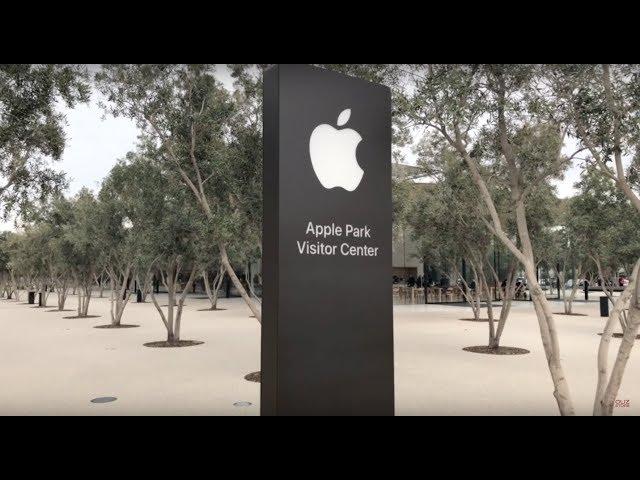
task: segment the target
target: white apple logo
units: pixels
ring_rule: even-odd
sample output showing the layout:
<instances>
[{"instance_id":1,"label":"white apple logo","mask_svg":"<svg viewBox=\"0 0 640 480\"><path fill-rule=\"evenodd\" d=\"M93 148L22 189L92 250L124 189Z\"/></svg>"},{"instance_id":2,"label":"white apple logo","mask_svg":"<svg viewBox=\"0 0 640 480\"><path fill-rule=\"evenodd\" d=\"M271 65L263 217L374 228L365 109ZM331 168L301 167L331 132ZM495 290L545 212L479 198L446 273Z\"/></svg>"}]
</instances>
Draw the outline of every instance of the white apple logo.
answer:
<instances>
[{"instance_id":1,"label":"white apple logo","mask_svg":"<svg viewBox=\"0 0 640 480\"><path fill-rule=\"evenodd\" d=\"M312 165L318 179L324 188L329 189L340 187L350 192L355 191L361 183L364 173L357 162L356 153L357 148L362 138L355 130L349 129L339 130L328 124L322 124L315 128L311 136L309 146ZM337 127L342 127L350 120L351 110L347 109L342 112L338 118Z\"/></svg>"}]
</instances>

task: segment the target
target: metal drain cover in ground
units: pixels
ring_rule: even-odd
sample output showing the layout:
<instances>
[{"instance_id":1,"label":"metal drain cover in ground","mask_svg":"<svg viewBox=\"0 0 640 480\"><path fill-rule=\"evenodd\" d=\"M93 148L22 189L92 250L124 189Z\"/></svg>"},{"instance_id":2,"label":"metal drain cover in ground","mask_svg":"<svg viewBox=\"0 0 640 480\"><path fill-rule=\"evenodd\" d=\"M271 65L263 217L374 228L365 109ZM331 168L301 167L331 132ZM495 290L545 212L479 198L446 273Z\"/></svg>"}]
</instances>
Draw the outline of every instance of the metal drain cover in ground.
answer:
<instances>
[{"instance_id":1,"label":"metal drain cover in ground","mask_svg":"<svg viewBox=\"0 0 640 480\"><path fill-rule=\"evenodd\" d=\"M102 404L115 402L118 399L115 397L98 397L100 398L95 398L91 400L91 403L98 404Z\"/></svg>"},{"instance_id":2,"label":"metal drain cover in ground","mask_svg":"<svg viewBox=\"0 0 640 480\"><path fill-rule=\"evenodd\" d=\"M252 405L252 403L242 401L244 402L238 402L234 403L234 406L237 407L251 407Z\"/></svg>"}]
</instances>

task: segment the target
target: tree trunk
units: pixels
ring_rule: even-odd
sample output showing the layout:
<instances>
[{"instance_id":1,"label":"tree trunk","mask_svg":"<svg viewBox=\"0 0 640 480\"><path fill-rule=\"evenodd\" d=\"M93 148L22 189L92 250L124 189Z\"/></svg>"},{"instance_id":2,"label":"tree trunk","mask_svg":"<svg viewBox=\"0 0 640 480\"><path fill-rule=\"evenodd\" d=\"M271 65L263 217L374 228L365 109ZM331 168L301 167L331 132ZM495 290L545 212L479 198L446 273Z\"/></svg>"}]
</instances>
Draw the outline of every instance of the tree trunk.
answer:
<instances>
[{"instance_id":1,"label":"tree trunk","mask_svg":"<svg viewBox=\"0 0 640 480\"><path fill-rule=\"evenodd\" d=\"M15 299L17 302L20 301L20 290L19 288L20 286L16 280L15 275L12 271L11 276L12 286L14 290L15 295Z\"/></svg>"},{"instance_id":2,"label":"tree trunk","mask_svg":"<svg viewBox=\"0 0 640 480\"><path fill-rule=\"evenodd\" d=\"M477 298L476 294L472 291L465 278L461 274L457 267L453 267L453 274L456 280L455 284L466 301L472 310L473 317L475 321L480 321L481 311L481 304L477 302ZM477 285L477 276L475 273L475 267L473 261L468 261L474 272L474 277L476 280ZM457 280L459 278L464 286L460 287Z\"/></svg>"},{"instance_id":3,"label":"tree trunk","mask_svg":"<svg viewBox=\"0 0 640 480\"><path fill-rule=\"evenodd\" d=\"M175 303L175 299L176 279L174 275L174 270L167 272L166 276L167 280L164 286L167 288L168 298L167 323L168 329L168 334L167 341L170 343L180 339L175 339L174 309Z\"/></svg>"},{"instance_id":4,"label":"tree trunk","mask_svg":"<svg viewBox=\"0 0 640 480\"><path fill-rule=\"evenodd\" d=\"M115 290L115 287L112 292L111 301L112 305L111 312L111 324L114 326L121 326L121 321L125 308L128 303L130 298L130 294L125 296L125 292L120 290L121 289Z\"/></svg>"},{"instance_id":5,"label":"tree trunk","mask_svg":"<svg viewBox=\"0 0 640 480\"><path fill-rule=\"evenodd\" d=\"M516 264L512 263L509 269L504 290L502 293L502 306L496 336L498 340L498 346L505 327L507 319L508 319L515 294L515 291L517 279L515 274Z\"/></svg>"},{"instance_id":6,"label":"tree trunk","mask_svg":"<svg viewBox=\"0 0 640 480\"><path fill-rule=\"evenodd\" d=\"M500 338L496 332L495 326L493 306L493 300L491 297L490 289L484 271L484 267L480 266L478 275L480 282L478 286L478 290L482 289L486 298L487 306L487 312L489 327L489 341L488 346L493 349L499 348Z\"/></svg>"},{"instance_id":7,"label":"tree trunk","mask_svg":"<svg viewBox=\"0 0 640 480\"><path fill-rule=\"evenodd\" d=\"M598 275L600 279L602 286L602 290L612 304L615 305L617 301L613 295L613 283L611 289L607 285L606 277L599 258L598 256L592 256L598 270ZM626 315L623 309L620 313L617 318L620 324L623 334L628 328Z\"/></svg>"},{"instance_id":8,"label":"tree trunk","mask_svg":"<svg viewBox=\"0 0 640 480\"><path fill-rule=\"evenodd\" d=\"M553 383L555 388L554 393L561 415L575 415L573 404L568 384L561 364L559 344L553 316L548 302L537 280L533 248L528 229L524 200L520 187L520 172L516 164L511 146L508 139L508 132L504 112L505 98L501 98L498 110L498 125L501 148L506 161L510 179L512 199L516 209L517 230L522 249L518 248L503 228L501 220L490 192L480 172L477 162L468 152L461 136L457 130L455 140L448 138L452 145L460 152L468 166L482 199L486 206L491 217L492 224L487 224L495 235L524 266L526 275L538 321L541 337Z\"/></svg>"},{"instance_id":9,"label":"tree trunk","mask_svg":"<svg viewBox=\"0 0 640 480\"><path fill-rule=\"evenodd\" d=\"M153 288L153 276L150 270L145 276L143 284L142 293L142 299L143 303L146 303L148 295Z\"/></svg>"},{"instance_id":10,"label":"tree trunk","mask_svg":"<svg viewBox=\"0 0 640 480\"><path fill-rule=\"evenodd\" d=\"M153 290L151 292L151 297L154 304L161 317L167 331L167 343L174 344L180 341L181 320L184 302L192 285L195 278L197 269L193 267L188 280L176 303L179 271L177 264L173 263L169 267L166 272L160 269L158 271L161 277L163 283L168 293L168 309L166 315L158 303Z\"/></svg>"},{"instance_id":11,"label":"tree trunk","mask_svg":"<svg viewBox=\"0 0 640 480\"><path fill-rule=\"evenodd\" d=\"M167 331L167 342L171 342L173 338L173 332L170 328L166 317L163 311L156 298L154 289L150 291L152 302L158 312L165 327Z\"/></svg>"},{"instance_id":12,"label":"tree trunk","mask_svg":"<svg viewBox=\"0 0 640 480\"><path fill-rule=\"evenodd\" d=\"M245 302L259 323L261 323L261 310L258 306L248 294L246 290L237 276L230 263L226 249L226 248L223 244L219 244L220 253L221 257L221 261L226 270L229 277Z\"/></svg>"},{"instance_id":13,"label":"tree trunk","mask_svg":"<svg viewBox=\"0 0 640 480\"><path fill-rule=\"evenodd\" d=\"M194 265L191 272L188 280L178 300L177 309L175 320L175 341L179 341L181 334L181 322L183 310L184 302L196 276L197 269Z\"/></svg>"},{"instance_id":14,"label":"tree trunk","mask_svg":"<svg viewBox=\"0 0 640 480\"><path fill-rule=\"evenodd\" d=\"M104 286L105 282L104 273L104 269L103 271L100 275L95 277L96 283L96 284L99 288L99 298L103 298L104 296L104 292L105 288Z\"/></svg>"},{"instance_id":15,"label":"tree trunk","mask_svg":"<svg viewBox=\"0 0 640 480\"><path fill-rule=\"evenodd\" d=\"M111 284L111 324L114 326L120 326L122 317L125 309L129 302L131 297L131 293L127 291L127 286L130 278L132 265L128 265L121 277L115 269L109 267L108 272L108 277Z\"/></svg>"},{"instance_id":16,"label":"tree trunk","mask_svg":"<svg viewBox=\"0 0 640 480\"><path fill-rule=\"evenodd\" d=\"M626 363L637 334L637 325L634 330L633 325L638 323L639 318L632 317L631 328L624 332L624 336L616 362L616 381L612 384L614 373L608 380L608 356L610 343L615 325L619 321L619 317L630 302L632 306L638 302L638 287L639 283L638 276L640 272L640 259L635 265L629 285L616 301L604 329L600 342L598 354L598 379L594 404L594 415L600 416L613 414L609 404L612 396L615 401ZM626 334L633 329L633 336ZM637 315L637 306L635 314Z\"/></svg>"},{"instance_id":17,"label":"tree trunk","mask_svg":"<svg viewBox=\"0 0 640 480\"><path fill-rule=\"evenodd\" d=\"M220 290L226 275L226 271L222 265L219 269L217 277L214 282L213 299L212 305L214 309L217 309L217 302L219 298Z\"/></svg>"},{"instance_id":18,"label":"tree trunk","mask_svg":"<svg viewBox=\"0 0 640 480\"><path fill-rule=\"evenodd\" d=\"M68 290L67 286L66 281L58 282L56 287L58 310L63 311L65 307Z\"/></svg>"},{"instance_id":19,"label":"tree trunk","mask_svg":"<svg viewBox=\"0 0 640 480\"><path fill-rule=\"evenodd\" d=\"M575 271L575 273L572 279L573 283L571 292L568 298L564 298L564 313L569 315L573 313L572 309L574 300L575 300L578 291L579 285L579 279L581 275L582 271L582 267L580 264Z\"/></svg>"},{"instance_id":20,"label":"tree trunk","mask_svg":"<svg viewBox=\"0 0 640 480\"><path fill-rule=\"evenodd\" d=\"M218 270L214 278L213 285L213 290L211 287L208 276L208 272L205 270L203 270L202 275L203 281L205 288L206 293L210 301L211 306L210 310L215 311L217 310L217 303L219 296L219 292L226 273L224 266L221 265Z\"/></svg>"},{"instance_id":21,"label":"tree trunk","mask_svg":"<svg viewBox=\"0 0 640 480\"><path fill-rule=\"evenodd\" d=\"M211 289L210 284L208 277L208 273L206 269L202 271L202 276L206 294L209 299L211 306L210 310L214 311L215 310L217 309L217 302L215 298ZM215 280L214 278L214 282L215 284Z\"/></svg>"},{"instance_id":22,"label":"tree trunk","mask_svg":"<svg viewBox=\"0 0 640 480\"><path fill-rule=\"evenodd\" d=\"M47 286L43 283L41 283L38 287L38 293L40 294L41 302L41 307L47 307L47 303L48 295Z\"/></svg>"},{"instance_id":23,"label":"tree trunk","mask_svg":"<svg viewBox=\"0 0 640 480\"><path fill-rule=\"evenodd\" d=\"M554 318L548 300L537 279L532 243L529 234L525 207L523 199L516 190L514 194L514 200L516 204L516 217L518 233L523 249L521 261L524 267L529 289L537 316L542 341L549 369L554 386L554 396L557 402L561 415L566 416L574 416L575 412L568 383L561 363L559 342ZM504 242L507 247L511 248L512 244ZM501 239L506 238L503 231ZM511 252L515 254L516 250Z\"/></svg>"},{"instance_id":24,"label":"tree trunk","mask_svg":"<svg viewBox=\"0 0 640 480\"><path fill-rule=\"evenodd\" d=\"M84 285L78 286L78 317L83 318L88 317L88 311L91 298L92 294L92 280L87 280Z\"/></svg>"},{"instance_id":25,"label":"tree trunk","mask_svg":"<svg viewBox=\"0 0 640 480\"><path fill-rule=\"evenodd\" d=\"M531 263L525 269L530 291L538 319L541 336L549 368L555 388L554 395L558 404L560 411L563 416L575 415L569 388L563 369L560 358L560 351L554 319L550 307L549 303L544 292L536 280L535 269Z\"/></svg>"},{"instance_id":26,"label":"tree trunk","mask_svg":"<svg viewBox=\"0 0 640 480\"><path fill-rule=\"evenodd\" d=\"M562 416L573 416L575 413L568 383L561 363L559 342L554 318L548 300L537 279L532 243L529 234L526 216L526 210L522 196L515 192L516 208L516 220L519 237L524 249L524 254L527 261L524 265L528 284L538 319L541 337L555 389L554 394Z\"/></svg>"},{"instance_id":27,"label":"tree trunk","mask_svg":"<svg viewBox=\"0 0 640 480\"><path fill-rule=\"evenodd\" d=\"M634 346L637 334L640 327L640 291L636 290L633 294L630 302L629 315L630 322L626 331L625 331L611 375L608 386L607 386L602 403L603 415L612 416L616 398L619 391L627 364ZM635 283L637 288L638 282Z\"/></svg>"}]
</instances>

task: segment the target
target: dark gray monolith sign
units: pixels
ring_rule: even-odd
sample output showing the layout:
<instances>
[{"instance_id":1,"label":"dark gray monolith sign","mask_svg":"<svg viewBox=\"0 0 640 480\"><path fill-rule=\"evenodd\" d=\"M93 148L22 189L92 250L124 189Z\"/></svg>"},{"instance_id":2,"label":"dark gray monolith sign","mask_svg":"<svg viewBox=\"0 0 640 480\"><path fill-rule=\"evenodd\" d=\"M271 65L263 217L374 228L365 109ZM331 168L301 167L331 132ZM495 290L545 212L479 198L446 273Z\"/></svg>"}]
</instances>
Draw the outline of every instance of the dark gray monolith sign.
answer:
<instances>
[{"instance_id":1,"label":"dark gray monolith sign","mask_svg":"<svg viewBox=\"0 0 640 480\"><path fill-rule=\"evenodd\" d=\"M389 88L322 69L301 65L280 65L269 68L264 77L264 211L261 411L262 415L394 415L394 381L392 280L391 119L391 101Z\"/></svg>"}]
</instances>

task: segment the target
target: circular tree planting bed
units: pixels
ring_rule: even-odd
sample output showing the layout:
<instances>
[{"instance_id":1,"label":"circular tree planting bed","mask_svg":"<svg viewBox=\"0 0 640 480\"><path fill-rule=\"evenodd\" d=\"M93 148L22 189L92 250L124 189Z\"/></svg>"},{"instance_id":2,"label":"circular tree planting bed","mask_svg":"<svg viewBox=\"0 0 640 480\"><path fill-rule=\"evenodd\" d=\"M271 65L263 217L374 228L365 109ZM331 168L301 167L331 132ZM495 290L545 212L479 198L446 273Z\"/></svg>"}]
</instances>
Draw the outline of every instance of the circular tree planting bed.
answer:
<instances>
[{"instance_id":1,"label":"circular tree planting bed","mask_svg":"<svg viewBox=\"0 0 640 480\"><path fill-rule=\"evenodd\" d=\"M96 326L93 328L100 329L123 329L138 328L141 326L139 325L133 325L122 324L118 325L106 325Z\"/></svg>"},{"instance_id":2,"label":"circular tree planting bed","mask_svg":"<svg viewBox=\"0 0 640 480\"><path fill-rule=\"evenodd\" d=\"M112 403L118 400L117 399L116 397L98 397L100 398L95 398L90 401L91 403L96 404L103 404Z\"/></svg>"},{"instance_id":3,"label":"circular tree planting bed","mask_svg":"<svg viewBox=\"0 0 640 480\"><path fill-rule=\"evenodd\" d=\"M577 313L569 313L557 312L553 314L555 315L568 316L574 316L585 317L589 315Z\"/></svg>"},{"instance_id":4,"label":"circular tree planting bed","mask_svg":"<svg viewBox=\"0 0 640 480\"><path fill-rule=\"evenodd\" d=\"M511 347L505 347L491 348L488 346L475 346L471 347L467 347L462 349L467 352L476 353L494 355L524 355L530 353L530 351L521 348Z\"/></svg>"},{"instance_id":5,"label":"circular tree planting bed","mask_svg":"<svg viewBox=\"0 0 640 480\"><path fill-rule=\"evenodd\" d=\"M160 341L158 342L152 342L144 344L145 347L154 348L182 348L202 345L205 342L198 341L183 340L175 342Z\"/></svg>"},{"instance_id":6,"label":"circular tree planting bed","mask_svg":"<svg viewBox=\"0 0 640 480\"><path fill-rule=\"evenodd\" d=\"M76 310L67 309L61 310L55 309L53 310L47 310L46 313L55 313L72 312Z\"/></svg>"},{"instance_id":7,"label":"circular tree planting bed","mask_svg":"<svg viewBox=\"0 0 640 480\"><path fill-rule=\"evenodd\" d=\"M246 381L257 383L261 383L261 372L256 372L248 374L244 377Z\"/></svg>"},{"instance_id":8,"label":"circular tree planting bed","mask_svg":"<svg viewBox=\"0 0 640 480\"><path fill-rule=\"evenodd\" d=\"M460 321L472 322L481 323L485 323L489 322L489 319L485 318L477 319L477 320L473 318L462 318L464 319L460 319ZM496 321L498 320L493 320Z\"/></svg>"},{"instance_id":9,"label":"circular tree planting bed","mask_svg":"<svg viewBox=\"0 0 640 480\"><path fill-rule=\"evenodd\" d=\"M620 333L614 333L612 336L613 338L620 339L624 337L624 334ZM637 335L636 338L637 340L640 339L640 335ZM604 334L600 333L597 335L601 336Z\"/></svg>"},{"instance_id":10,"label":"circular tree planting bed","mask_svg":"<svg viewBox=\"0 0 640 480\"><path fill-rule=\"evenodd\" d=\"M88 315L86 316L75 316L63 317L63 319L86 319L101 318L101 316Z\"/></svg>"},{"instance_id":11,"label":"circular tree planting bed","mask_svg":"<svg viewBox=\"0 0 640 480\"><path fill-rule=\"evenodd\" d=\"M207 309L201 309L197 311L202 312L214 312L221 311L225 311L228 309L221 308L217 308L213 309L209 308Z\"/></svg>"}]
</instances>

